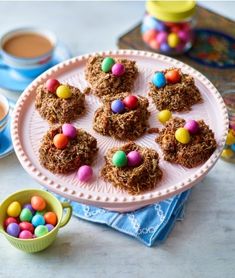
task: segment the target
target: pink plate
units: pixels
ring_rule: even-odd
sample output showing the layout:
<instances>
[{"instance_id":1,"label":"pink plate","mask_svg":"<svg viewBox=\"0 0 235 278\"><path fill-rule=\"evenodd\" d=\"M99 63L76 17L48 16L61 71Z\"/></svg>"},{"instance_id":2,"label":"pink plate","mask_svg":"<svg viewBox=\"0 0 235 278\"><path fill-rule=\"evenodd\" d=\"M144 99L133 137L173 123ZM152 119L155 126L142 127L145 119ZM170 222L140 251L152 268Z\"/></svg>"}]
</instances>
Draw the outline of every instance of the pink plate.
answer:
<instances>
[{"instance_id":1,"label":"pink plate","mask_svg":"<svg viewBox=\"0 0 235 278\"><path fill-rule=\"evenodd\" d=\"M146 205L169 197L190 188L201 180L212 167L219 157L225 143L228 124L227 112L223 101L219 93L209 80L197 71L185 64L169 57L149 52L125 50L98 53L102 55L112 55L115 57L123 57L136 60L140 72L135 84L134 93L140 95L147 96L148 88L148 82L150 81L154 71L172 67L177 67L181 68L183 72L188 73L194 77L197 85L203 97L204 102L202 104L194 105L190 113L174 113L174 115L179 115L186 119L204 119L209 126L214 131L218 146L216 150L207 162L200 166L192 169L187 169L183 167L166 162L162 158L162 153L157 143L154 140L157 134L147 134L136 140L138 144L156 149L160 155L160 166L163 171L163 178L156 189L150 192L136 196L132 196L122 191L116 189L110 184L103 181L99 176L99 172L104 162L104 155L109 148L120 145L124 143L101 135L95 132L92 128L92 121L94 112L100 105L98 98L90 94L86 96L86 111L85 115L74 123L76 127L82 128L97 138L99 150L98 157L93 165L94 177L90 183L82 183L77 180L75 173L68 175L54 175L39 164L38 153L41 138L45 134L49 127L46 121L40 117L34 106L35 94L37 86L43 83L49 78L57 78L61 82L66 82L82 90L86 88L88 85L84 77L84 70L87 58L96 54L80 56L64 62L54 67L43 74L34 81L24 92L19 99L13 114L12 135L14 147L19 160L26 171L41 184L51 190L72 200L87 204L103 207L117 211L130 211ZM161 128L162 126L156 119L157 112L150 99L149 110L151 114L149 122L151 127L157 127Z\"/></svg>"}]
</instances>

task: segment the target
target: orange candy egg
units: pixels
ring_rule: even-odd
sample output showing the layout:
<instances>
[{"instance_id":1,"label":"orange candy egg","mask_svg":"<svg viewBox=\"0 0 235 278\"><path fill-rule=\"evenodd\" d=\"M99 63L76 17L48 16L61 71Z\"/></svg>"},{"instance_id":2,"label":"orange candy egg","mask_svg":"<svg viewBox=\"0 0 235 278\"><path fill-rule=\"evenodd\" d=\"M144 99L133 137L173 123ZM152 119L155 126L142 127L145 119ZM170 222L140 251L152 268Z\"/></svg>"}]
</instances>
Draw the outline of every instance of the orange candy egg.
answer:
<instances>
[{"instance_id":1,"label":"orange candy egg","mask_svg":"<svg viewBox=\"0 0 235 278\"><path fill-rule=\"evenodd\" d=\"M150 41L155 39L157 34L157 32L153 29L151 29L147 31L143 34L143 40L147 43L151 42Z\"/></svg>"},{"instance_id":2,"label":"orange candy egg","mask_svg":"<svg viewBox=\"0 0 235 278\"><path fill-rule=\"evenodd\" d=\"M45 209L46 207L46 203L44 199L42 197L38 196L33 196L31 199L31 204L34 210L41 211Z\"/></svg>"},{"instance_id":3,"label":"orange candy egg","mask_svg":"<svg viewBox=\"0 0 235 278\"><path fill-rule=\"evenodd\" d=\"M57 149L63 149L67 146L68 142L69 142L68 137L63 134L58 134L54 136L53 141L54 144Z\"/></svg>"},{"instance_id":4,"label":"orange candy egg","mask_svg":"<svg viewBox=\"0 0 235 278\"><path fill-rule=\"evenodd\" d=\"M181 76L178 70L176 69L172 70L170 70L165 73L165 77L168 83L174 84L180 81L181 77Z\"/></svg>"},{"instance_id":5,"label":"orange candy egg","mask_svg":"<svg viewBox=\"0 0 235 278\"><path fill-rule=\"evenodd\" d=\"M44 218L46 223L49 224L53 225L54 227L57 223L57 215L53 212L48 212L44 214Z\"/></svg>"}]
</instances>

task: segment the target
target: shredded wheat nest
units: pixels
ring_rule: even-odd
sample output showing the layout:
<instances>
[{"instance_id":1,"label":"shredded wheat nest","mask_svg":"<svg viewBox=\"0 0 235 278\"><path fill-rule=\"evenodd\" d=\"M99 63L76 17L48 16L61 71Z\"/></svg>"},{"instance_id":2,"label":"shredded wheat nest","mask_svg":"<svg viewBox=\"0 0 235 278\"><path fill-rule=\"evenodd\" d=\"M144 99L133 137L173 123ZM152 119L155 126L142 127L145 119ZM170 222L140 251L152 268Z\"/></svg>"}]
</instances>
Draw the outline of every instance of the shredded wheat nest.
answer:
<instances>
[{"instance_id":1,"label":"shredded wheat nest","mask_svg":"<svg viewBox=\"0 0 235 278\"><path fill-rule=\"evenodd\" d=\"M179 68L178 70L181 76L181 80L179 83L171 84L167 84L161 88L157 88L152 82L148 84L150 88L149 94L152 98L154 103L159 111L166 109L172 111L189 111L192 105L203 102L201 95L198 89L195 85L194 78L187 74L183 74ZM165 73L169 70L175 69L173 67L169 69L161 72Z\"/></svg>"},{"instance_id":2,"label":"shredded wheat nest","mask_svg":"<svg viewBox=\"0 0 235 278\"><path fill-rule=\"evenodd\" d=\"M138 105L136 109L132 110L125 109L127 110L121 114L116 114L112 112L111 107L111 102L116 99L120 99L122 100L129 94L127 93L117 94L115 97L107 97L103 99L103 106L97 109L94 116L93 125L94 130L104 135L108 135L114 138L124 140L133 140L139 137L144 134L147 129L148 125L148 119L150 115L147 109L149 103L147 98L142 97L138 96Z\"/></svg>"},{"instance_id":3,"label":"shredded wheat nest","mask_svg":"<svg viewBox=\"0 0 235 278\"><path fill-rule=\"evenodd\" d=\"M81 129L77 129L77 136L73 139L69 139L69 142L65 149L58 149L54 146L53 141L54 136L59 133L62 133L62 125L56 125L51 128L44 136L39 150L39 156L40 162L45 168L54 173L61 173L65 174L77 170L80 166L85 164L90 165L93 161L98 151L96 139L88 133Z\"/></svg>"},{"instance_id":4,"label":"shredded wheat nest","mask_svg":"<svg viewBox=\"0 0 235 278\"><path fill-rule=\"evenodd\" d=\"M101 98L106 95L113 96L119 93L124 92L130 92L134 86L134 82L138 74L138 70L136 66L136 62L131 60L116 58L115 61L124 65L125 69L125 74L119 77L115 76L110 72L106 73L101 70L101 66L102 62L105 57L97 55L89 58L86 65L85 74L86 79L90 84L93 90L94 94Z\"/></svg>"},{"instance_id":5,"label":"shredded wheat nest","mask_svg":"<svg viewBox=\"0 0 235 278\"><path fill-rule=\"evenodd\" d=\"M215 140L213 131L205 124L203 120L197 121L199 125L199 132L196 134L190 134L191 138L190 142L187 144L183 144L179 142L175 139L175 131L179 128L185 126L185 120L181 118L176 117L168 121L163 129L159 132L159 136L156 138L156 142L159 143L163 151L165 160L170 162L179 164L188 168L192 168L197 166L201 164L207 160L212 154L216 148L217 145Z\"/></svg>"},{"instance_id":6,"label":"shredded wheat nest","mask_svg":"<svg viewBox=\"0 0 235 278\"><path fill-rule=\"evenodd\" d=\"M133 142L129 142L121 147L115 147L109 150L108 151L105 157L105 164L101 171L101 176L107 181L111 183L116 187L128 192L129 194L134 195L140 194L143 192L154 189L157 185L157 183L161 180L162 176L162 172L158 165L159 161L158 153L154 150L149 148L139 146ZM120 168L117 167L112 164L112 158L114 154L117 150L121 150L127 153L134 150L138 150L142 156L143 160L142 164L137 167L128 167L128 166Z\"/></svg>"},{"instance_id":7,"label":"shredded wheat nest","mask_svg":"<svg viewBox=\"0 0 235 278\"><path fill-rule=\"evenodd\" d=\"M66 99L59 98L55 93L50 93L45 87L45 85L40 85L36 91L36 95L35 106L42 118L46 119L50 124L59 123L69 123L77 119L85 110L85 96L78 88L68 85L71 89L72 95L70 98Z\"/></svg>"}]
</instances>

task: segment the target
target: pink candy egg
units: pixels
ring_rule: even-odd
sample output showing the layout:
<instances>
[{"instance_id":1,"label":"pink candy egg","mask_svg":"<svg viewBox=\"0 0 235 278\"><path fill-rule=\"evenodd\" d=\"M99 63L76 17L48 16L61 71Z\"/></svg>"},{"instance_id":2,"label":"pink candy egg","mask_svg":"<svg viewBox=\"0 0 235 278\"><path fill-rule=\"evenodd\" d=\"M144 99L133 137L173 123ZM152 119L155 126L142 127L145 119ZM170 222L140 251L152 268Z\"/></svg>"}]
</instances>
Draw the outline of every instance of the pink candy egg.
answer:
<instances>
[{"instance_id":1,"label":"pink candy egg","mask_svg":"<svg viewBox=\"0 0 235 278\"><path fill-rule=\"evenodd\" d=\"M77 175L77 179L78 177L79 181L84 182L86 182L90 180L93 174L93 171L91 167L87 165L85 165L81 166L78 170Z\"/></svg>"},{"instance_id":2,"label":"pink candy egg","mask_svg":"<svg viewBox=\"0 0 235 278\"><path fill-rule=\"evenodd\" d=\"M125 69L124 65L120 63L117 63L113 65L112 70L112 74L118 77L123 75L125 73Z\"/></svg>"},{"instance_id":3,"label":"pink candy egg","mask_svg":"<svg viewBox=\"0 0 235 278\"><path fill-rule=\"evenodd\" d=\"M127 158L128 162L128 166L135 167L140 165L142 161L142 158L139 152L137 151L132 151L128 153Z\"/></svg>"},{"instance_id":4,"label":"pink candy egg","mask_svg":"<svg viewBox=\"0 0 235 278\"><path fill-rule=\"evenodd\" d=\"M199 130L199 126L197 122L198 121L192 120L188 120L190 121L187 121L184 127L186 129L192 134L196 134Z\"/></svg>"},{"instance_id":5,"label":"pink candy egg","mask_svg":"<svg viewBox=\"0 0 235 278\"><path fill-rule=\"evenodd\" d=\"M19 237L21 239L29 239L33 238L33 234L29 231L28 230L24 230L20 232Z\"/></svg>"},{"instance_id":6,"label":"pink candy egg","mask_svg":"<svg viewBox=\"0 0 235 278\"><path fill-rule=\"evenodd\" d=\"M151 40L149 43L150 47L154 49L158 50L160 46L158 42L154 39L155 40Z\"/></svg>"},{"instance_id":7,"label":"pink candy egg","mask_svg":"<svg viewBox=\"0 0 235 278\"><path fill-rule=\"evenodd\" d=\"M73 125L65 123L64 125L63 123L62 130L63 134L72 139L76 137L77 133L77 131L75 127Z\"/></svg>"},{"instance_id":8,"label":"pink candy egg","mask_svg":"<svg viewBox=\"0 0 235 278\"><path fill-rule=\"evenodd\" d=\"M190 37L188 32L183 30L180 30L178 33L178 35L180 39L182 42L186 42L189 41Z\"/></svg>"},{"instance_id":9,"label":"pink candy egg","mask_svg":"<svg viewBox=\"0 0 235 278\"><path fill-rule=\"evenodd\" d=\"M57 88L60 86L60 82L58 80L54 79L48 79L46 82L46 87L49 92L54 93L55 93Z\"/></svg>"},{"instance_id":10,"label":"pink candy egg","mask_svg":"<svg viewBox=\"0 0 235 278\"><path fill-rule=\"evenodd\" d=\"M159 44L166 43L167 39L167 35L168 36L166 32L162 31L163 32L159 32L156 36L156 40Z\"/></svg>"}]
</instances>

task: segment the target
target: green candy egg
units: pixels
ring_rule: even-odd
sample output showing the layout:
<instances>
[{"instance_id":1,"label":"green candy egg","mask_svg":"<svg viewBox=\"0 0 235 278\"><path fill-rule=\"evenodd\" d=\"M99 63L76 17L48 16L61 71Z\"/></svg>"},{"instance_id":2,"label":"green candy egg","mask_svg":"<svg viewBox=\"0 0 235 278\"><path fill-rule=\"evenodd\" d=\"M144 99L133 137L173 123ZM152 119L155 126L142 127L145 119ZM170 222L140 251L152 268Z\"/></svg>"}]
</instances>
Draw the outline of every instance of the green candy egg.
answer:
<instances>
[{"instance_id":1,"label":"green candy egg","mask_svg":"<svg viewBox=\"0 0 235 278\"><path fill-rule=\"evenodd\" d=\"M47 234L48 233L48 229L47 227L43 225L40 225L36 227L34 231L35 236L37 237L41 237Z\"/></svg>"},{"instance_id":2,"label":"green candy egg","mask_svg":"<svg viewBox=\"0 0 235 278\"><path fill-rule=\"evenodd\" d=\"M27 208L26 208L22 209L22 210L19 217L21 218L19 219L23 222L29 222L31 221L33 216L31 211Z\"/></svg>"},{"instance_id":3,"label":"green candy egg","mask_svg":"<svg viewBox=\"0 0 235 278\"><path fill-rule=\"evenodd\" d=\"M113 165L115 165L117 167L123 167L127 165L127 157L125 152L124 151L120 151L120 150L116 152L113 156L112 161Z\"/></svg>"},{"instance_id":4,"label":"green candy egg","mask_svg":"<svg viewBox=\"0 0 235 278\"><path fill-rule=\"evenodd\" d=\"M35 215L39 215L44 216L44 215L46 212L46 210L42 210L44 211L36 211Z\"/></svg>"},{"instance_id":5,"label":"green candy egg","mask_svg":"<svg viewBox=\"0 0 235 278\"><path fill-rule=\"evenodd\" d=\"M101 67L102 71L106 73L110 71L112 67L115 63L114 59L110 57L106 57L102 62Z\"/></svg>"}]
</instances>

